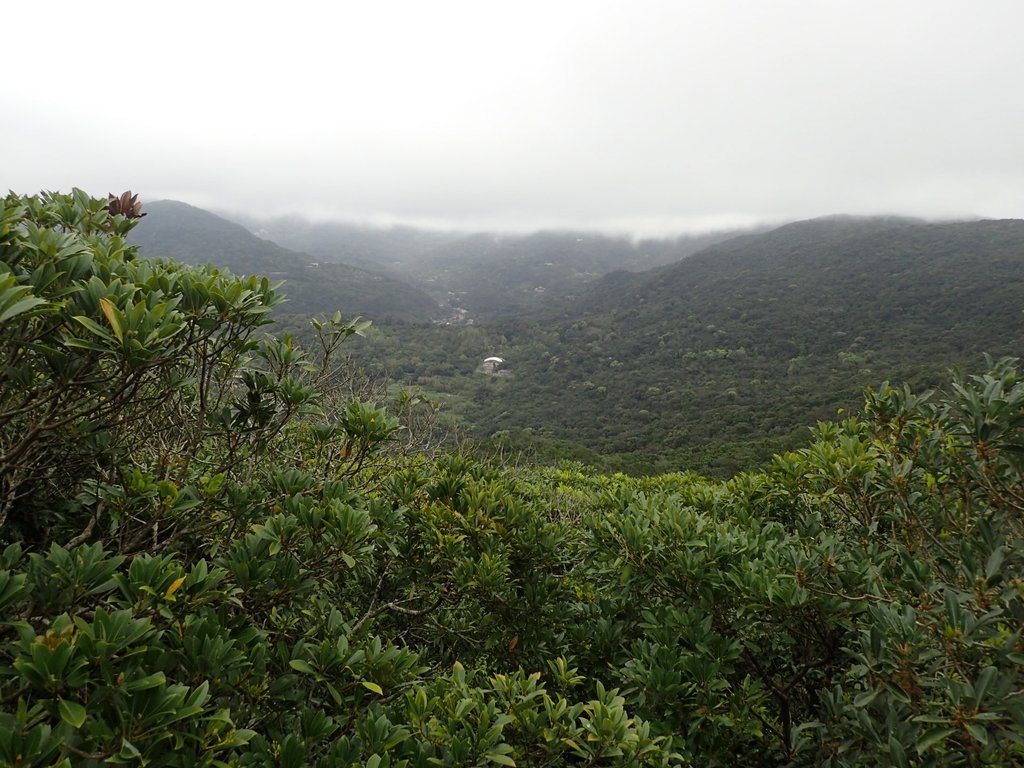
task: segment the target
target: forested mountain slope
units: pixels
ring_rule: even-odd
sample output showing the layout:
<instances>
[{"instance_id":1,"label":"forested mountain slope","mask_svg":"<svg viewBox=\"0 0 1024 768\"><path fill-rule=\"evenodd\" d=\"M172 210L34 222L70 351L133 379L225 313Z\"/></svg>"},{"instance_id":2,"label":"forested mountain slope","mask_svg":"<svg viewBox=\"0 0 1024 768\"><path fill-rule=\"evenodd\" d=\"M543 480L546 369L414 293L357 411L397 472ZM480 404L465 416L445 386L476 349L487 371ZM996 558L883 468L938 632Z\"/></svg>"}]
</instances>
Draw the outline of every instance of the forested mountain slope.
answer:
<instances>
[{"instance_id":1,"label":"forested mountain slope","mask_svg":"<svg viewBox=\"0 0 1024 768\"><path fill-rule=\"evenodd\" d=\"M737 232L723 232L667 239L634 241L591 233L563 232L539 232L520 236L473 235L435 249L410 266L410 272L421 280L442 286L455 295L457 302L477 318L487 319L523 314L543 307L558 306L582 293L602 276L617 270L642 271L681 260L712 243L735 236Z\"/></svg>"},{"instance_id":2,"label":"forested mountain slope","mask_svg":"<svg viewBox=\"0 0 1024 768\"><path fill-rule=\"evenodd\" d=\"M394 277L372 272L345 264L319 262L310 255L289 250L273 242L256 237L244 227L203 210L177 201L158 201L146 205L147 216L131 234L131 242L142 245L151 256L169 257L190 264L211 264L229 269L238 274L265 274L276 280L286 280L285 292L290 300L279 310L286 314L332 313L339 310L349 314L364 314L375 318L388 317L429 321L440 314L437 303L425 293Z\"/></svg>"},{"instance_id":3,"label":"forested mountain slope","mask_svg":"<svg viewBox=\"0 0 1024 768\"><path fill-rule=\"evenodd\" d=\"M603 275L616 270L641 271L680 260L712 244L737 235L740 231L726 231L638 241L594 233L566 231L543 231L525 235L490 233L467 234L416 229L409 227L378 228L331 222L315 223L292 217L264 220L241 216L235 218L261 236L328 261L342 261L378 271L384 271L412 282L448 306L464 308L476 322L521 314L576 296Z\"/></svg>"},{"instance_id":4,"label":"forested mountain slope","mask_svg":"<svg viewBox=\"0 0 1024 768\"><path fill-rule=\"evenodd\" d=\"M507 357L513 377L488 382L492 393L476 392L473 421L491 430L533 427L605 454L622 454L623 466L640 471L686 466L729 472L805 435L803 428L856 401L862 388L888 378L920 385L938 382L951 365L978 364L983 353L1019 354L1024 336L1024 220L945 223L839 217L795 223L767 233L731 239L679 263L640 275L613 273L580 299L520 323L496 329L488 353Z\"/></svg>"}]
</instances>

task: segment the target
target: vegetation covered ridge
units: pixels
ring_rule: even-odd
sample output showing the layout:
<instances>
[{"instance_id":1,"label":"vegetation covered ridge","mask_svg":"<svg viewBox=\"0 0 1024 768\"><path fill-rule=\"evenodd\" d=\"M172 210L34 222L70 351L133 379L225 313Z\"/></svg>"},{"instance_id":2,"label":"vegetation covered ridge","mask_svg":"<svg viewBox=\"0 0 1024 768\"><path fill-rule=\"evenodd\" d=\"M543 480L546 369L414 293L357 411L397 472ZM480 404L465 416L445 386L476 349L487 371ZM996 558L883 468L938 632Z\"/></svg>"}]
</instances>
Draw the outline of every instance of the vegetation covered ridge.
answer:
<instances>
[{"instance_id":1,"label":"vegetation covered ridge","mask_svg":"<svg viewBox=\"0 0 1024 768\"><path fill-rule=\"evenodd\" d=\"M336 363L338 347L364 330L357 321L317 321L311 350L264 330L279 296L269 280L145 258L125 238L135 220L79 192L4 197L0 218L0 759L10 766L389 766L1009 766L1024 763L1024 466L1024 373L1013 359L994 360L980 375L957 376L944 396L887 385L867 392L859 415L818 427L809 446L775 458L769 468L718 482L685 472L642 478L596 475L572 463L523 470L415 448L416 407L355 399Z\"/></svg>"},{"instance_id":2,"label":"vegetation covered ridge","mask_svg":"<svg viewBox=\"0 0 1024 768\"><path fill-rule=\"evenodd\" d=\"M204 210L180 202L164 200L146 204L149 218L128 234L129 242L141 246L150 257L166 257L189 264L211 263L239 274L260 274L285 284L288 300L276 313L308 316L318 312L330 314L339 310L381 318L393 318L426 322L443 315L438 303L421 290L396 277L345 263L329 262L318 257L286 248L252 234L243 227Z\"/></svg>"},{"instance_id":3,"label":"vegetation covered ridge","mask_svg":"<svg viewBox=\"0 0 1024 768\"><path fill-rule=\"evenodd\" d=\"M997 357L1018 354L1024 343L1024 221L928 222L889 218L829 218L802 222L727 240L671 265L646 272L608 274L572 302L552 302L535 314L482 327L450 329L385 328L366 365L380 365L441 395L482 434L535 445L541 455L583 457L606 470L648 474L687 468L722 477L768 464L773 454L805 445L809 427L859 403L863 389L884 380L905 382L920 390L941 387L951 366L979 365L983 351ZM472 373L489 354L505 358L509 377L482 377Z\"/></svg>"}]
</instances>

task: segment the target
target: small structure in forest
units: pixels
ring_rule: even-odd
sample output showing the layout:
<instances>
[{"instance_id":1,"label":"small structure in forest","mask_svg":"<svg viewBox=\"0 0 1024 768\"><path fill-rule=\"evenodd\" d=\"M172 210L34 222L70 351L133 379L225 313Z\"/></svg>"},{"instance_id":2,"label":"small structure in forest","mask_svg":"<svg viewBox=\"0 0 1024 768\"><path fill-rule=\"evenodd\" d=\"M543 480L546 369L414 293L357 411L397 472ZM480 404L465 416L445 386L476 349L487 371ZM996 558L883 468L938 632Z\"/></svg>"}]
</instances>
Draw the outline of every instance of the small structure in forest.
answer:
<instances>
[{"instance_id":1,"label":"small structure in forest","mask_svg":"<svg viewBox=\"0 0 1024 768\"><path fill-rule=\"evenodd\" d=\"M491 357L485 358L481 366L481 371L485 374L492 375L498 373L499 369L504 365L505 361L503 358L492 356Z\"/></svg>"}]
</instances>

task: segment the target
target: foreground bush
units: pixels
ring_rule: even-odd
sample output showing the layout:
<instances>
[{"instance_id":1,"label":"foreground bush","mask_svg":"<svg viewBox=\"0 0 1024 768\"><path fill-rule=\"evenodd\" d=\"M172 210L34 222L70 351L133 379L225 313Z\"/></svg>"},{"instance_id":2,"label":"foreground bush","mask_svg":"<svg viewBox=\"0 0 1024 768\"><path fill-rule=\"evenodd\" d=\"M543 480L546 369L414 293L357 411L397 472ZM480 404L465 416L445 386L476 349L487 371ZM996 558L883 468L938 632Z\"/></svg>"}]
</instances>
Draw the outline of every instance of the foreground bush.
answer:
<instances>
[{"instance_id":1,"label":"foreground bush","mask_svg":"<svg viewBox=\"0 0 1024 768\"><path fill-rule=\"evenodd\" d=\"M289 338L258 335L279 296L266 280L142 259L123 237L136 221L77 191L73 195L8 196L0 216L0 343L5 362L0 381L0 532L8 544L0 569L0 670L0 761L13 765L132 763L143 765L324 765L545 764L592 760L658 765L673 760L666 741L625 713L621 695L589 683L558 659L548 633L565 593L557 578L572 555L564 530L504 478L455 457L433 465L413 458L400 467L381 451L404 427L377 403L340 401L331 393L331 353L363 323L317 323L321 351L315 360ZM516 664L527 657L541 666L554 688Z\"/></svg>"}]
</instances>

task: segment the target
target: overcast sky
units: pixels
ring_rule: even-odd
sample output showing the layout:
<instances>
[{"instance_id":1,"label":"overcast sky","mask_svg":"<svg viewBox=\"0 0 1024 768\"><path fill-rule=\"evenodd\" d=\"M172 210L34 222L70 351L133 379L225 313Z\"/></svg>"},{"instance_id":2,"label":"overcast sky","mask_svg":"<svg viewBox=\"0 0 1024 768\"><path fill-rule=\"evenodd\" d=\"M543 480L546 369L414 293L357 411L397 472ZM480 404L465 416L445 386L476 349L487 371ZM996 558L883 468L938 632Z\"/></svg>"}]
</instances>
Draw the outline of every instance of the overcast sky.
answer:
<instances>
[{"instance_id":1,"label":"overcast sky","mask_svg":"<svg viewBox=\"0 0 1024 768\"><path fill-rule=\"evenodd\" d=\"M6 3L0 14L4 71L0 105L0 187L24 192L80 186L96 196L130 188L146 199L174 198L200 206L262 215L295 212L321 218L510 230L573 227L653 233L836 213L893 213L930 216L1024 217L1024 4L1021 0L679 1L491 2L242 2L181 0L126 3L40 2Z\"/></svg>"}]
</instances>

